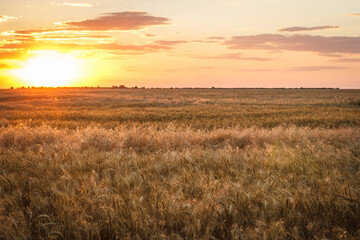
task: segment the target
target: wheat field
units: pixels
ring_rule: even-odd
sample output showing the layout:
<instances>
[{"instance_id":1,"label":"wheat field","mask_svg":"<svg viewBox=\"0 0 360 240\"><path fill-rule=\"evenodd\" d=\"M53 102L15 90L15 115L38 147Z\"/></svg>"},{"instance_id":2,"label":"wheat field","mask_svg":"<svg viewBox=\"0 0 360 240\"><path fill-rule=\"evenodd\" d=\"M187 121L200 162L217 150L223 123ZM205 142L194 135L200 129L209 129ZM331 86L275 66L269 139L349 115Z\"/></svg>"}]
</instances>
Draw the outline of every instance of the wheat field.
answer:
<instances>
[{"instance_id":1,"label":"wheat field","mask_svg":"<svg viewBox=\"0 0 360 240\"><path fill-rule=\"evenodd\" d=\"M20 89L16 90L0 90L0 239L358 239L360 229L360 90L313 89Z\"/></svg>"}]
</instances>

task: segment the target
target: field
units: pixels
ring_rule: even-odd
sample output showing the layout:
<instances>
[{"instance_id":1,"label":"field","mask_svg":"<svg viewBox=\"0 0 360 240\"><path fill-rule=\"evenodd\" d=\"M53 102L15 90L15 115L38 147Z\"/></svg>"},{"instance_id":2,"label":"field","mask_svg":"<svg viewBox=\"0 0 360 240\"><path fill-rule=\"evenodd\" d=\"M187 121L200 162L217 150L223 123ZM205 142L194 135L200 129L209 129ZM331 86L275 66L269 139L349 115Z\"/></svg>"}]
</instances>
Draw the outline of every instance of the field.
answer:
<instances>
[{"instance_id":1,"label":"field","mask_svg":"<svg viewBox=\"0 0 360 240\"><path fill-rule=\"evenodd\" d=\"M95 89L38 89L0 90L0 239L357 239L360 234L360 90L312 89Z\"/></svg>"}]
</instances>

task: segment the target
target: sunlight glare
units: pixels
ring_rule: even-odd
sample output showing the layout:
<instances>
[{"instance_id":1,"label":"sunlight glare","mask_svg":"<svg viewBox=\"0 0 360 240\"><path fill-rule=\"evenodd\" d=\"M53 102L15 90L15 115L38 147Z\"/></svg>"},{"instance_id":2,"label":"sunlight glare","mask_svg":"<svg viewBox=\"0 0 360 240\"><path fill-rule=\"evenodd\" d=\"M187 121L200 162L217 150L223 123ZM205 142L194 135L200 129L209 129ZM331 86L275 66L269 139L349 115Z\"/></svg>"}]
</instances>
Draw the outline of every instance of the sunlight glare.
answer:
<instances>
[{"instance_id":1,"label":"sunlight glare","mask_svg":"<svg viewBox=\"0 0 360 240\"><path fill-rule=\"evenodd\" d=\"M75 58L59 54L50 54L48 55L43 55L37 56L28 60L25 64L24 68L17 70L16 74L28 84L32 86L39 87L52 87L65 86L75 79L78 75Z\"/></svg>"}]
</instances>

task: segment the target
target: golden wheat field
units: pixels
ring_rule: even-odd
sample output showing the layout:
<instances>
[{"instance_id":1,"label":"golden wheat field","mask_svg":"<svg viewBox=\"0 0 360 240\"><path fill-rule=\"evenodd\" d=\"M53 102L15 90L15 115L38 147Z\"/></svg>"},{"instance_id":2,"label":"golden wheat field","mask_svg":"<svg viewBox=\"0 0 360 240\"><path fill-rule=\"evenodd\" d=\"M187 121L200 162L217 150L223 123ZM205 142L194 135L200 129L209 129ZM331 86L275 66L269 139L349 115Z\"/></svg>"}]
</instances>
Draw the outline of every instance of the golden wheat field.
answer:
<instances>
[{"instance_id":1,"label":"golden wheat field","mask_svg":"<svg viewBox=\"0 0 360 240\"><path fill-rule=\"evenodd\" d=\"M0 239L249 239L357 239L360 234L360 90L313 89L36 89L0 90Z\"/></svg>"}]
</instances>

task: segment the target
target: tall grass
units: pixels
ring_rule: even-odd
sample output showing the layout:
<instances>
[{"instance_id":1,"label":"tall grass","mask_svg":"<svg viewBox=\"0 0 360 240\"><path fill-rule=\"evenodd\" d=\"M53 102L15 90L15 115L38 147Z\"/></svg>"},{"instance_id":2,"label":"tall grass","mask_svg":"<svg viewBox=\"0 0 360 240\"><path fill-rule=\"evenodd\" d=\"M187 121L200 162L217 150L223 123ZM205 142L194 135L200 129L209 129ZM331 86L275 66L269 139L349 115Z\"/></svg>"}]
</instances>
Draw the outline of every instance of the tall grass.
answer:
<instances>
[{"instance_id":1,"label":"tall grass","mask_svg":"<svg viewBox=\"0 0 360 240\"><path fill-rule=\"evenodd\" d=\"M243 128L256 127L270 129L277 126L320 127L325 128L356 127L360 125L360 109L356 102L360 95L360 90L323 90L243 89L139 89L110 90L84 89L45 89L41 90L0 90L0 126L17 125L25 123L32 126L39 126L46 125L57 128L68 128L73 129L100 125L105 128L114 128L125 125L144 125L160 127L171 124L184 125L198 129L207 129L237 127Z\"/></svg>"},{"instance_id":2,"label":"tall grass","mask_svg":"<svg viewBox=\"0 0 360 240\"><path fill-rule=\"evenodd\" d=\"M327 108L325 103L339 92L320 92L318 102L311 104L300 94L302 100L294 105L290 102L294 92L288 90L277 107L266 101L275 98L266 91L246 108L248 119L246 125L236 122L238 111L245 106L237 101L251 101L246 96L235 98L242 91L228 90L235 103L228 104L222 90L197 90L200 102L204 96L211 97L220 103L192 103L188 106L183 106L194 93L189 90L176 92L184 100L177 107L163 106L154 107L120 106L114 102L110 104L104 99L107 92L51 92L74 98L74 106L35 106L33 100L22 99L11 105L10 100L18 97L14 92L6 102L7 109L0 110L0 197L0 239L358 239L360 231L360 129L356 118L360 111L357 106L347 101L334 100ZM326 109L333 109L342 124L331 125L331 112L326 116ZM103 101L104 109L99 106L87 107L94 98ZM155 91L151 97L156 100L171 95ZM262 123L282 120L286 122L264 127ZM295 117L300 121L317 120L309 124L294 124ZM142 96L134 89L134 103ZM31 106L32 111L24 111L24 105ZM136 115L143 116L144 121L136 121ZM31 97L42 99L41 92ZM137 104L150 103L140 99ZM189 117L203 116L195 120ZM324 123L318 115L324 116ZM94 97L86 100L84 96Z\"/></svg>"},{"instance_id":3,"label":"tall grass","mask_svg":"<svg viewBox=\"0 0 360 240\"><path fill-rule=\"evenodd\" d=\"M358 128L343 129L276 128L271 130L257 129L221 129L210 131L197 131L186 128L179 129L172 126L159 130L151 128L112 129L90 128L78 130L58 130L47 127L30 128L26 125L1 130L0 134L1 158L1 213L2 239L32 238L85 239L121 239L125 238L152 239L194 238L198 239L279 238L355 238L359 234L360 190L360 150L360 132Z\"/></svg>"}]
</instances>

